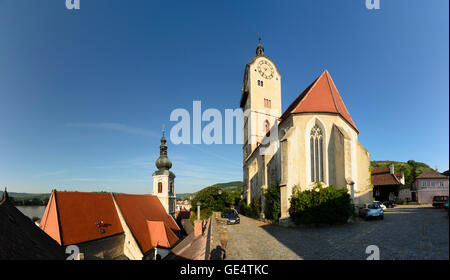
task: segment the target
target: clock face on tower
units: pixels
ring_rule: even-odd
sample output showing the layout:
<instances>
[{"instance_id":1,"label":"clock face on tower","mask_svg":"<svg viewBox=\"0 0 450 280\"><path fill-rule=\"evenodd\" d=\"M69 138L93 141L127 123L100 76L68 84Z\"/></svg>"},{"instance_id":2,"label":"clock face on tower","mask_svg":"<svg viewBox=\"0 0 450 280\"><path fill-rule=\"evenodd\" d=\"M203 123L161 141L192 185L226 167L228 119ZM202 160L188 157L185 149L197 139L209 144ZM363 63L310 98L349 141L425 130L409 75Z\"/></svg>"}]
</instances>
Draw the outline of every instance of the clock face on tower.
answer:
<instances>
[{"instance_id":1,"label":"clock face on tower","mask_svg":"<svg viewBox=\"0 0 450 280\"><path fill-rule=\"evenodd\" d=\"M258 65L258 71L263 78L268 79L272 79L274 74L274 70L272 66L269 62L265 60L261 60Z\"/></svg>"}]
</instances>

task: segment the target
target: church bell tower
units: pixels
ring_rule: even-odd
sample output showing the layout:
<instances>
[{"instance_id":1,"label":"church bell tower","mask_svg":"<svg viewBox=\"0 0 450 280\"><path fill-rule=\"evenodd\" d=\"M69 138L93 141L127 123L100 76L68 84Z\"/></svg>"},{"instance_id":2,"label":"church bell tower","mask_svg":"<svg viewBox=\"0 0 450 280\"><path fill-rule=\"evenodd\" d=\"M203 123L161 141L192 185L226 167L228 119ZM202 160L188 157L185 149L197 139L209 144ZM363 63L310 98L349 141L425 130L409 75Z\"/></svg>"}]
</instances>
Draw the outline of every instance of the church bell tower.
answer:
<instances>
[{"instance_id":1,"label":"church bell tower","mask_svg":"<svg viewBox=\"0 0 450 280\"><path fill-rule=\"evenodd\" d=\"M243 124L244 132L243 131L244 139L243 156L245 164L247 159L261 142L264 137L278 120L281 115L281 76L278 72L273 61L264 55L264 48L261 43L261 36L256 49L256 55L251 62L246 65L244 76L240 106L244 112Z\"/></svg>"},{"instance_id":2,"label":"church bell tower","mask_svg":"<svg viewBox=\"0 0 450 280\"><path fill-rule=\"evenodd\" d=\"M175 174L168 170L172 167L172 163L167 154L167 150L166 139L164 135L165 131L163 127L163 134L161 140L160 151L160 155L155 164L158 170L153 173L153 195L157 196L164 207L167 213L173 216L175 215L175 210L176 196L174 186L174 182Z\"/></svg>"}]
</instances>

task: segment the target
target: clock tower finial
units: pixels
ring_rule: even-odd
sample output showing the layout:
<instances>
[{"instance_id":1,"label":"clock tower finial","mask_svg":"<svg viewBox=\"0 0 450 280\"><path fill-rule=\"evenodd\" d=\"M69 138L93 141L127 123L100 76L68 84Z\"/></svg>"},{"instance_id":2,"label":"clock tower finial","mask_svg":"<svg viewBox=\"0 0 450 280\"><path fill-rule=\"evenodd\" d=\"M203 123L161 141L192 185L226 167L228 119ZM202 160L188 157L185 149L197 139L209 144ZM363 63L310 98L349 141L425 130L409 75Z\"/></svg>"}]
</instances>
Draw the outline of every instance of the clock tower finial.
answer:
<instances>
[{"instance_id":1,"label":"clock tower finial","mask_svg":"<svg viewBox=\"0 0 450 280\"><path fill-rule=\"evenodd\" d=\"M261 35L259 32L259 42L256 50L256 54L257 56L264 55L264 48L261 43Z\"/></svg>"}]
</instances>

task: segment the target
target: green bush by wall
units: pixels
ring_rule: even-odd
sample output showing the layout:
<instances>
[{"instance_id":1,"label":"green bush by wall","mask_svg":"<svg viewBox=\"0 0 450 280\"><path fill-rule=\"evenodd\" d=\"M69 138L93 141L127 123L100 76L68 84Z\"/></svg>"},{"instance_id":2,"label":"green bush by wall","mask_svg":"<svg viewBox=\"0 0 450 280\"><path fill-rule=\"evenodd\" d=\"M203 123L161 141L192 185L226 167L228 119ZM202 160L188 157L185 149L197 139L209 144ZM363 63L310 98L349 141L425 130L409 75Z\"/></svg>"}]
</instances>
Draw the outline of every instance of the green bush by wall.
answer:
<instances>
[{"instance_id":1,"label":"green bush by wall","mask_svg":"<svg viewBox=\"0 0 450 280\"><path fill-rule=\"evenodd\" d=\"M337 189L335 186L323 187L319 184L312 190L299 191L297 187L294 187L293 194L290 200L290 204L289 213L291 217L296 224L325 224L346 223L350 217L354 214L354 207L351 202L351 198L346 189Z\"/></svg>"}]
</instances>

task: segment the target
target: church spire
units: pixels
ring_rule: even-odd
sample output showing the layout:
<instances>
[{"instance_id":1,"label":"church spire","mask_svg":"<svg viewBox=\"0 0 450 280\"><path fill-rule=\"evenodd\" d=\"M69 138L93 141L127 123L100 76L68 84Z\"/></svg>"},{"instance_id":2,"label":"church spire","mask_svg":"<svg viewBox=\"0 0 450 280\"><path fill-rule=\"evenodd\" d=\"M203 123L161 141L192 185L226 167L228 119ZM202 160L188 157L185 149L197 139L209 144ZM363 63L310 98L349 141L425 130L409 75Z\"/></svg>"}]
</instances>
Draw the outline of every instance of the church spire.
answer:
<instances>
[{"instance_id":1,"label":"church spire","mask_svg":"<svg viewBox=\"0 0 450 280\"><path fill-rule=\"evenodd\" d=\"M259 42L256 50L256 54L257 56L264 55L264 48L261 43L261 34L259 34Z\"/></svg>"},{"instance_id":2,"label":"church spire","mask_svg":"<svg viewBox=\"0 0 450 280\"><path fill-rule=\"evenodd\" d=\"M166 142L164 125L163 124L163 128L162 132L163 134L160 140L161 143L160 148L160 157L156 160L155 164L159 171L160 170L169 170L172 166L171 160L167 157L167 147Z\"/></svg>"}]
</instances>

